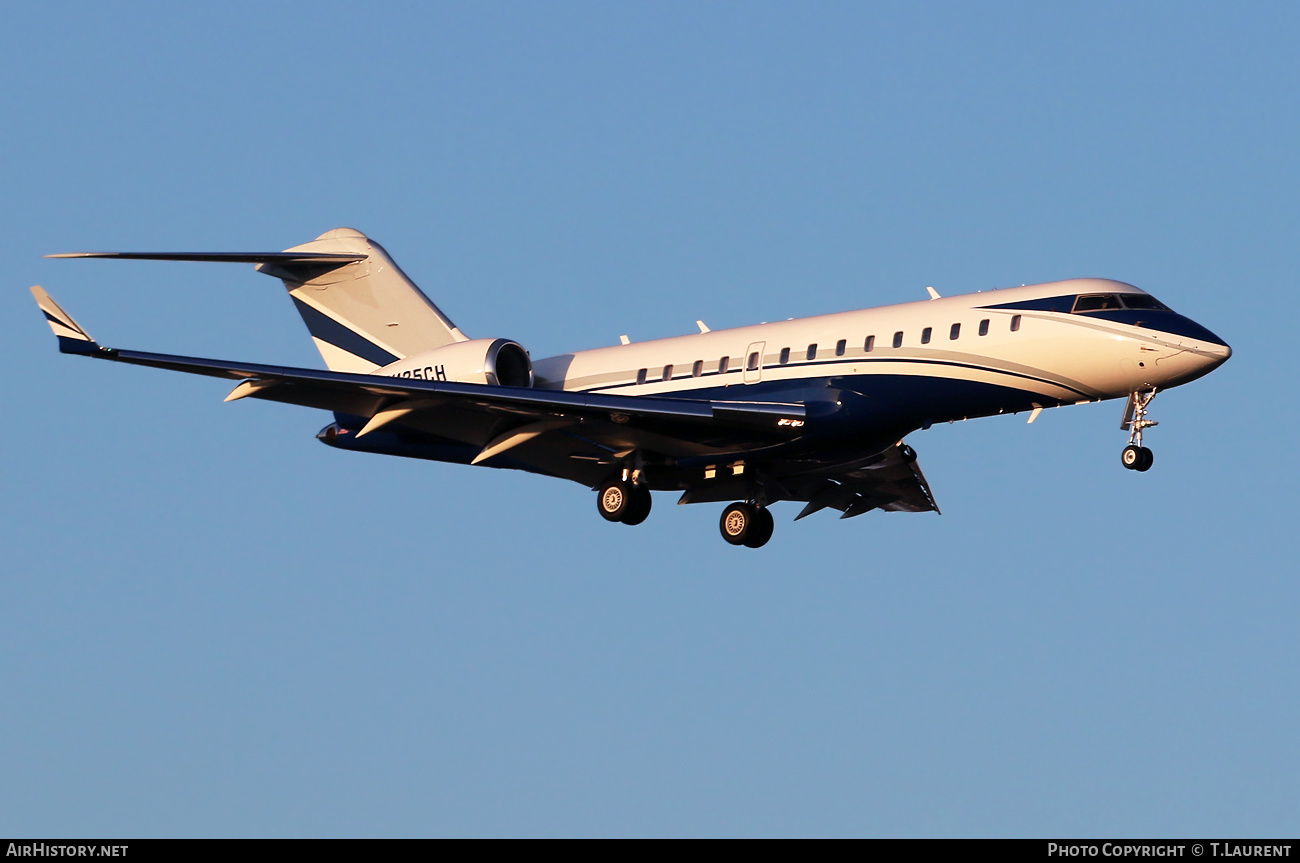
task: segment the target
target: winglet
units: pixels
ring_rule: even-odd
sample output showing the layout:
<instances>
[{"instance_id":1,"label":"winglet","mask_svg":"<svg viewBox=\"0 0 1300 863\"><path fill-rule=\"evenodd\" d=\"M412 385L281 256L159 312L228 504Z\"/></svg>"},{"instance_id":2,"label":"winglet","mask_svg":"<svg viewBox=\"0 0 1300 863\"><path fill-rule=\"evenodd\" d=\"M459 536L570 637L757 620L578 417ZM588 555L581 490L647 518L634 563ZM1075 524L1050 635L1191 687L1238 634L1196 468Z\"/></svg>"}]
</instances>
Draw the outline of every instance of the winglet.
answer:
<instances>
[{"instance_id":1,"label":"winglet","mask_svg":"<svg viewBox=\"0 0 1300 863\"><path fill-rule=\"evenodd\" d=\"M58 339L60 351L65 353L82 354L92 354L99 351L100 347L74 319L69 315L39 286L34 286L30 289L52 330Z\"/></svg>"}]
</instances>

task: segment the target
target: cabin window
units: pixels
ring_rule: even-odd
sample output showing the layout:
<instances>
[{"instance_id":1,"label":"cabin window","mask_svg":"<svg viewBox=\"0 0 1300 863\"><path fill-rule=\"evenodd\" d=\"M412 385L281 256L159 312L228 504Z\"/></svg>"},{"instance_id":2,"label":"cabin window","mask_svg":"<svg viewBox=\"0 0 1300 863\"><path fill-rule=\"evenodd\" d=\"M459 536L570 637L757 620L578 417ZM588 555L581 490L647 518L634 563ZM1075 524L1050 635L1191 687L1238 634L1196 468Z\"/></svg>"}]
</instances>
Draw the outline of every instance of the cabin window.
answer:
<instances>
[{"instance_id":1,"label":"cabin window","mask_svg":"<svg viewBox=\"0 0 1300 863\"><path fill-rule=\"evenodd\" d=\"M960 323L953 323L950 328L950 340L957 340L960 335L960 330L961 326Z\"/></svg>"},{"instance_id":2,"label":"cabin window","mask_svg":"<svg viewBox=\"0 0 1300 863\"><path fill-rule=\"evenodd\" d=\"M781 350L779 357L779 361L782 365L788 363L790 354L790 348L786 347Z\"/></svg>"},{"instance_id":3,"label":"cabin window","mask_svg":"<svg viewBox=\"0 0 1300 863\"><path fill-rule=\"evenodd\" d=\"M843 356L846 352L847 342L843 338L837 342L836 347L836 356Z\"/></svg>"},{"instance_id":4,"label":"cabin window","mask_svg":"<svg viewBox=\"0 0 1300 863\"><path fill-rule=\"evenodd\" d=\"M721 375L729 371L729 357L721 357L718 364L718 371Z\"/></svg>"},{"instance_id":5,"label":"cabin window","mask_svg":"<svg viewBox=\"0 0 1300 863\"><path fill-rule=\"evenodd\" d=\"M903 341L903 337L904 335L902 331L894 333L893 342L893 348L901 348Z\"/></svg>"},{"instance_id":6,"label":"cabin window","mask_svg":"<svg viewBox=\"0 0 1300 863\"><path fill-rule=\"evenodd\" d=\"M692 376L697 377L701 376L703 372L703 360L698 360L694 362L692 369Z\"/></svg>"},{"instance_id":7,"label":"cabin window","mask_svg":"<svg viewBox=\"0 0 1300 863\"><path fill-rule=\"evenodd\" d=\"M989 319L984 319L980 321L978 332L980 336L987 336L989 331L989 326L990 322Z\"/></svg>"},{"instance_id":8,"label":"cabin window","mask_svg":"<svg viewBox=\"0 0 1300 863\"><path fill-rule=\"evenodd\" d=\"M927 327L923 329L921 337L921 344L927 344L930 342L932 334L932 327Z\"/></svg>"},{"instance_id":9,"label":"cabin window","mask_svg":"<svg viewBox=\"0 0 1300 863\"><path fill-rule=\"evenodd\" d=\"M646 382L647 374L647 369L642 368L638 370L636 377L636 384L643 384Z\"/></svg>"},{"instance_id":10,"label":"cabin window","mask_svg":"<svg viewBox=\"0 0 1300 863\"><path fill-rule=\"evenodd\" d=\"M1012 332L1016 332L1020 329L1022 317L1021 315L1014 315L1011 319L1010 328Z\"/></svg>"},{"instance_id":11,"label":"cabin window","mask_svg":"<svg viewBox=\"0 0 1300 863\"><path fill-rule=\"evenodd\" d=\"M747 369L751 371L758 370L760 359L760 353L756 351L749 354L747 365Z\"/></svg>"},{"instance_id":12,"label":"cabin window","mask_svg":"<svg viewBox=\"0 0 1300 863\"><path fill-rule=\"evenodd\" d=\"M866 337L864 344L864 352L868 353L873 351L874 346L875 338L874 334L870 336Z\"/></svg>"},{"instance_id":13,"label":"cabin window","mask_svg":"<svg viewBox=\"0 0 1300 863\"><path fill-rule=\"evenodd\" d=\"M806 352L806 360L812 360L816 359L818 346L814 343L809 345Z\"/></svg>"},{"instance_id":14,"label":"cabin window","mask_svg":"<svg viewBox=\"0 0 1300 863\"><path fill-rule=\"evenodd\" d=\"M674 365L670 364L663 367L662 378L665 381L672 381Z\"/></svg>"}]
</instances>

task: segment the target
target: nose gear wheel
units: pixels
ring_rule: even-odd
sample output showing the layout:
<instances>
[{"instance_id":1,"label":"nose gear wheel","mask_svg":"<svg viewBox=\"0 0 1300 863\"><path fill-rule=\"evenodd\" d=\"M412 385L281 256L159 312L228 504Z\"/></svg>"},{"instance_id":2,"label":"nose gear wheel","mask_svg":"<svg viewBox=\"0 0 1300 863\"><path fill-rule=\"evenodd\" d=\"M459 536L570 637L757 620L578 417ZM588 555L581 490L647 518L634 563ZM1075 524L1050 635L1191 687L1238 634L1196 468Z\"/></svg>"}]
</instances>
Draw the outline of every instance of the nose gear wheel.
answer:
<instances>
[{"instance_id":1,"label":"nose gear wheel","mask_svg":"<svg viewBox=\"0 0 1300 863\"><path fill-rule=\"evenodd\" d=\"M1122 463L1125 468L1142 472L1149 470L1153 463L1154 459L1153 453L1149 448L1130 445L1124 448L1122 455Z\"/></svg>"}]
</instances>

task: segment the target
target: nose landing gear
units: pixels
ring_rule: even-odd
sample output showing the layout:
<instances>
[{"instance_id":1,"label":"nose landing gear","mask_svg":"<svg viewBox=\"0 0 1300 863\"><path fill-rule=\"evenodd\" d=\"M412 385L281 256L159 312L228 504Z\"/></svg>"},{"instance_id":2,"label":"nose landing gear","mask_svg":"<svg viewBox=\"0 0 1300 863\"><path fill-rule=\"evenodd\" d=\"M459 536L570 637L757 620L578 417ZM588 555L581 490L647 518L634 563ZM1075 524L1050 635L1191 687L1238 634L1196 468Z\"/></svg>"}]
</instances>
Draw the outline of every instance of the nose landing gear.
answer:
<instances>
[{"instance_id":1,"label":"nose landing gear","mask_svg":"<svg viewBox=\"0 0 1300 863\"><path fill-rule=\"evenodd\" d=\"M1150 469L1154 461L1154 455L1150 449L1142 445L1144 429L1156 426L1159 422L1145 418L1149 405L1158 392L1153 388L1149 393L1135 392L1130 394L1120 428L1130 432L1129 445L1125 447L1122 453L1122 464L1127 469L1144 472Z\"/></svg>"}]
</instances>

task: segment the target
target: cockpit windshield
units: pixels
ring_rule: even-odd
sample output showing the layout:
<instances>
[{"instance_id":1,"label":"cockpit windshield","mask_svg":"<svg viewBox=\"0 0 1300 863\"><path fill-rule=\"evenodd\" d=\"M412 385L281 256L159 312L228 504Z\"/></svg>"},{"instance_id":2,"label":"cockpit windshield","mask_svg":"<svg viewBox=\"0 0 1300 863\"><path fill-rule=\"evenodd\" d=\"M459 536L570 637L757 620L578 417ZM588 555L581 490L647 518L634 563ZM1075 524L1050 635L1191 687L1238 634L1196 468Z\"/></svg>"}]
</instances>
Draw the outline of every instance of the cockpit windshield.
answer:
<instances>
[{"instance_id":1,"label":"cockpit windshield","mask_svg":"<svg viewBox=\"0 0 1300 863\"><path fill-rule=\"evenodd\" d=\"M1147 294L1123 294L1122 299L1125 306L1131 309L1150 310L1171 311L1169 308L1152 296Z\"/></svg>"},{"instance_id":2,"label":"cockpit windshield","mask_svg":"<svg viewBox=\"0 0 1300 863\"><path fill-rule=\"evenodd\" d=\"M1072 313L1076 313L1109 310L1122 308L1118 294L1094 294L1092 295L1082 295L1077 298L1072 309Z\"/></svg>"},{"instance_id":3,"label":"cockpit windshield","mask_svg":"<svg viewBox=\"0 0 1300 863\"><path fill-rule=\"evenodd\" d=\"M1099 311L1116 310L1124 308L1143 310L1153 310L1170 311L1167 307L1148 294L1085 294L1077 297L1072 310L1074 314Z\"/></svg>"}]
</instances>

